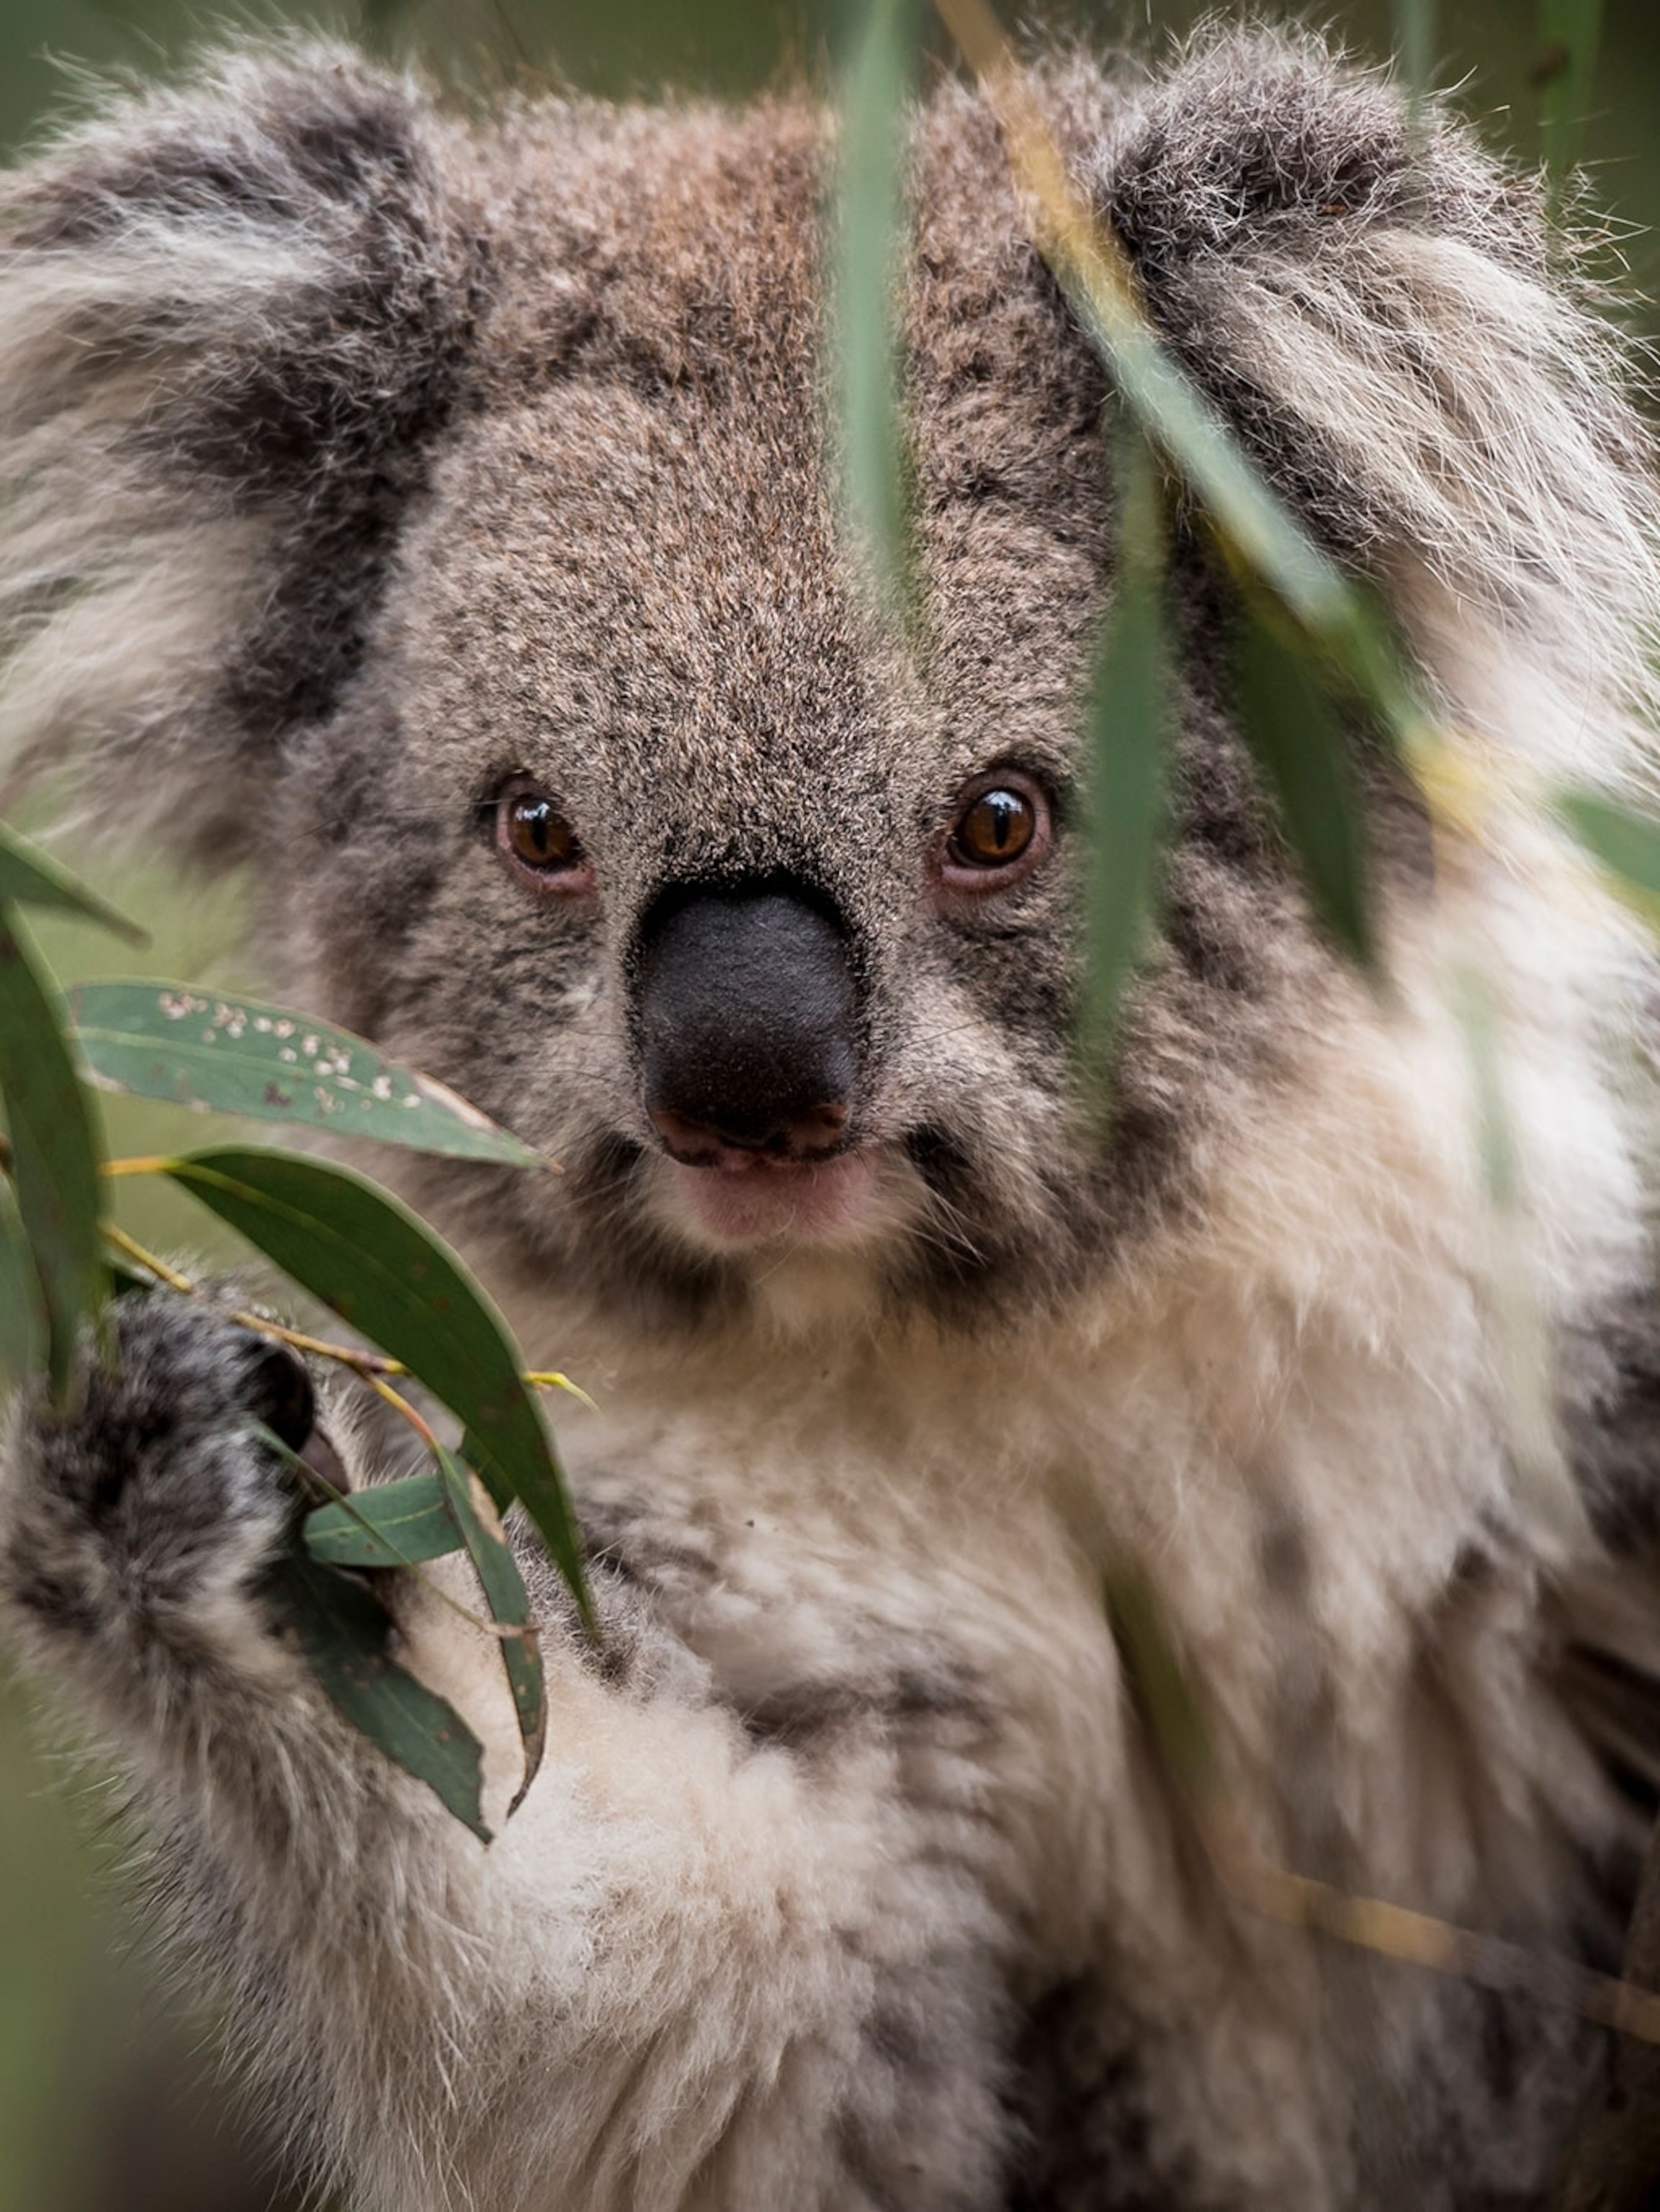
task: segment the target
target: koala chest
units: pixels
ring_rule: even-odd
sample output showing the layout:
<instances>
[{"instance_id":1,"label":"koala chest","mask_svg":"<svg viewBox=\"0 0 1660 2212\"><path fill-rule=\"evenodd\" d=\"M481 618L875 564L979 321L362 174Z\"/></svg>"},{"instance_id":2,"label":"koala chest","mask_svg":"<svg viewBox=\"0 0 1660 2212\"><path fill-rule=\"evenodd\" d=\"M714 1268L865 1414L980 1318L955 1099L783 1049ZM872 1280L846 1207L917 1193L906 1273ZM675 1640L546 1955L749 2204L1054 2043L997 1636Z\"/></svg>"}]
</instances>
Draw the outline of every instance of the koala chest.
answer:
<instances>
[{"instance_id":1,"label":"koala chest","mask_svg":"<svg viewBox=\"0 0 1660 2212\"><path fill-rule=\"evenodd\" d=\"M1000 2087L1017 2160L1009 2212L1070 2212L1071 2206L1360 2205L1423 2165L1480 2164L1444 2091L1539 2109L1538 2023L1469 1996L1400 1991L1374 1964L1329 1955L1303 1934L1260 1926L1217 1889L1116 1636L1101 1563L1044 1492L962 1471L954 1486L897 1452L854 1480L847 1431L786 1432L787 1458L770 1462L750 1436L687 1427L607 1440L576 1478L593 1553L697 1674L696 1695L722 1708L756 1756L784 1755L840 1820L866 1824L877 1860L934 1869L942 1893L969 1883L986 1906L964 1971L984 1978L999 2021ZM1481 1923L1481 1874L1455 1898L1414 1863L1410 1836L1461 1837L1488 1777L1438 1774L1435 1751L1465 1664L1513 1686L1514 1741L1532 1727L1514 1602L1490 1582L1447 1601L1462 1645L1430 1690L1382 1662L1358 1686L1268 1541L1229 1543L1225 1524L1210 1531L1231 1596L1171 1620L1210 1698L1220 1748L1262 1847L1286 1864ZM1549 2121L1529 2122L1539 2163L1580 2075L1580 2053L1551 2046ZM1392 2023L1393 2048L1348 2051L1319 2027L1340 2015ZM1389 2118L1367 2134L1353 2087L1391 2079ZM1200 1575L1173 1543L1164 1556L1177 1595ZM1482 2071L1502 2046L1511 2088Z\"/></svg>"}]
</instances>

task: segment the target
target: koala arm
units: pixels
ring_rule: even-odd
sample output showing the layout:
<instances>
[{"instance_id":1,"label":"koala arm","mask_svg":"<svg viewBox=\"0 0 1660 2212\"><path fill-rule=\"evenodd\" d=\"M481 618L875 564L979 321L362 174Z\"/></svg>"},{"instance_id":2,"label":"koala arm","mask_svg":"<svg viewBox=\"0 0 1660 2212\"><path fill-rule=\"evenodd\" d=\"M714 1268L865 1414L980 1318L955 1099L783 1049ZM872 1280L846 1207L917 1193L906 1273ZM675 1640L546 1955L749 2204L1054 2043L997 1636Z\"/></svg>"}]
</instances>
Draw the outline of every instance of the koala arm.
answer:
<instances>
[{"instance_id":1,"label":"koala arm","mask_svg":"<svg viewBox=\"0 0 1660 2212\"><path fill-rule=\"evenodd\" d=\"M250 1338L160 1297L121 1307L118 1365L92 1368L74 1418L15 1419L0 1489L0 1626L119 1746L161 1843L167 1898L183 1933L231 1981L258 2067L276 2079L285 2115L305 2112L319 2165L349 2165L366 2206L994 2203L999 2166L1000 1964L1010 1945L984 1881L993 1843L970 1765L907 1760L893 1729L879 1722L805 1756L749 1732L709 1694L698 1667L618 1592L600 1590L616 1626L599 1660L562 1621L548 1623L551 1749L528 1802L489 1850L339 1719L274 1627L258 1587L289 1511L271 1459L246 1431L264 1382ZM442 1682L447 1654L423 1621L421 1670Z\"/></svg>"}]
</instances>

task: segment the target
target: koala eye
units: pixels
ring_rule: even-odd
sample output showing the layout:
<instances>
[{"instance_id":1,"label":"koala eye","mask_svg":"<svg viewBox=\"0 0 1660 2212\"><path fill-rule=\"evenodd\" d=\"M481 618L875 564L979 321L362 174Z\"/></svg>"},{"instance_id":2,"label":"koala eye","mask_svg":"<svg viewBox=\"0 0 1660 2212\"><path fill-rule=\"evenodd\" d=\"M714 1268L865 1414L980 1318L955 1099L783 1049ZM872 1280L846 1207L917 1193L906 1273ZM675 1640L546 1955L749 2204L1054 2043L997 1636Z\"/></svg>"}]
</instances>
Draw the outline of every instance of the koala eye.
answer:
<instances>
[{"instance_id":1,"label":"koala eye","mask_svg":"<svg viewBox=\"0 0 1660 2212\"><path fill-rule=\"evenodd\" d=\"M551 797L526 779L515 777L504 787L496 799L495 839L497 849L515 870L533 878L540 888L567 893L586 890L592 886L593 872L573 826Z\"/></svg>"},{"instance_id":2,"label":"koala eye","mask_svg":"<svg viewBox=\"0 0 1660 2212\"><path fill-rule=\"evenodd\" d=\"M938 863L941 881L952 889L976 893L1006 890L1029 875L1048 853L1053 824L1047 797L1034 780L1020 772L1005 769L975 780L960 797L956 819L945 841Z\"/></svg>"}]
</instances>

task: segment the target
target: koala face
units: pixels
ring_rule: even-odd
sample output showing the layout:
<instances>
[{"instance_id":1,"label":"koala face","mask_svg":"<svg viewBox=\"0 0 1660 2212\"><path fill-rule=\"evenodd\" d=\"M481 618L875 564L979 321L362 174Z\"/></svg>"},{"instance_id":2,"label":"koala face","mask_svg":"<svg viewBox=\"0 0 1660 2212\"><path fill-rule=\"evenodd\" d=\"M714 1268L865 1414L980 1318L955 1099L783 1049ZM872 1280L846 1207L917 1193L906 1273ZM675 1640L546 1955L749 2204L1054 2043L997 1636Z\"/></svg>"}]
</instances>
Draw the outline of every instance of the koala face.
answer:
<instances>
[{"instance_id":1,"label":"koala face","mask_svg":"<svg viewBox=\"0 0 1660 2212\"><path fill-rule=\"evenodd\" d=\"M1079 1119L1071 1086L1085 676L1105 591L1112 503L1098 368L995 194L958 207L929 172L909 342L924 613L908 639L880 621L844 551L824 416L817 274L808 252L758 283L749 237L816 237L816 162L754 183L733 147L688 260L647 189L587 312L599 331L556 374L497 374L437 468L350 702L294 775L295 831L324 860L297 872L317 937L314 994L362 979L338 1010L461 1088L562 1164L512 1218L520 1259L702 1316L805 1272L856 1276L868 1313L916 1299L956 1320L1073 1285L1183 1199L1200 1132L1262 1071L1275 1024L1273 960L1301 937L1203 662L1220 614L1201 562L1187 556L1195 655L1183 733L1187 845L1172 885L1172 949L1136 1018L1108 1128ZM485 358L557 357L556 337L516 301L514 343L483 333ZM673 173L675 122L660 118L650 180ZM670 271L643 322L644 270ZM365 946L365 899L381 922Z\"/></svg>"},{"instance_id":2,"label":"koala face","mask_svg":"<svg viewBox=\"0 0 1660 2212\"><path fill-rule=\"evenodd\" d=\"M1238 1165L1293 1105L1344 979L1310 925L1234 726L1228 592L1183 517L1172 518L1171 839L1158 931L1122 1027L1109 1098L1076 1112L1071 1067L1088 665L1112 596L1113 496L1104 371L1031 243L993 118L964 88L939 85L914 118L903 394L921 589L905 633L879 617L838 524L822 253L831 130L812 100L629 110L540 100L468 123L415 87L320 49L290 58L233 54L185 94L157 94L19 173L3 205L0 471L14 491L0 562L0 753L80 760L193 855L252 862L264 884L273 984L447 1079L562 1163L539 1188L446 1166L414 1193L507 1262L655 1321L729 1316L807 1278L851 1285L866 1325L914 1310L957 1326L1052 1305L1134 1261L1141 1240L1206 1218L1219 1160ZM1334 71L1313 44L1222 38L1167 80L1057 61L1033 80L1082 187L1116 230L1164 338L1289 505L1408 616L1432 681L1474 728L1504 721L1540 666L1543 726L1577 743L1584 696L1644 696L1641 532L1620 520L1645 434L1578 370L1592 326L1541 291L1532 218L1450 125L1409 131L1385 86ZM1381 773L1372 778L1375 879L1387 921L1422 883L1423 820ZM1530 408L1542 476L1471 470ZM1572 621L1552 581L1567 514L1578 532Z\"/></svg>"}]
</instances>

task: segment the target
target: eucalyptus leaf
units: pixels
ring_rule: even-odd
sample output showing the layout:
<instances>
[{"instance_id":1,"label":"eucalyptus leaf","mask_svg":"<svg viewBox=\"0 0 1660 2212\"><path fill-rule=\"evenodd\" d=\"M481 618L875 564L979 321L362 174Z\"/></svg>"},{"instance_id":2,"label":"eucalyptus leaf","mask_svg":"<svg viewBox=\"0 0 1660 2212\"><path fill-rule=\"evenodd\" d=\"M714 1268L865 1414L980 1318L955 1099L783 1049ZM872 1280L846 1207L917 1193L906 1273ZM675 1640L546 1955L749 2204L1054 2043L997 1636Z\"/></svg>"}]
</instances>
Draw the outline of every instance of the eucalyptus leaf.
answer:
<instances>
[{"instance_id":1,"label":"eucalyptus leaf","mask_svg":"<svg viewBox=\"0 0 1660 2212\"><path fill-rule=\"evenodd\" d=\"M1560 202L1563 185L1579 159L1585 124L1590 111L1602 27L1602 0L1540 0L1539 44L1532 76L1539 93L1546 154L1554 198Z\"/></svg>"},{"instance_id":2,"label":"eucalyptus leaf","mask_svg":"<svg viewBox=\"0 0 1660 2212\"><path fill-rule=\"evenodd\" d=\"M138 945L148 941L144 933L35 846L0 823L0 902L55 908L80 915Z\"/></svg>"},{"instance_id":3,"label":"eucalyptus leaf","mask_svg":"<svg viewBox=\"0 0 1660 2212\"><path fill-rule=\"evenodd\" d=\"M1367 901L1365 832L1361 803L1344 727L1305 651L1284 642L1273 626L1248 605L1243 618L1237 666L1238 699L1243 733L1276 799L1290 844L1302 868L1316 912L1335 939L1360 963L1369 966L1374 958Z\"/></svg>"},{"instance_id":4,"label":"eucalyptus leaf","mask_svg":"<svg viewBox=\"0 0 1660 2212\"><path fill-rule=\"evenodd\" d=\"M0 903L0 1098L4 1104L18 1207L44 1297L48 1370L55 1393L62 1398L71 1371L80 1322L97 1314L109 1285L101 1255L100 1154L88 1101L76 1073L52 991L24 940L21 923L9 908Z\"/></svg>"},{"instance_id":5,"label":"eucalyptus leaf","mask_svg":"<svg viewBox=\"0 0 1660 2212\"><path fill-rule=\"evenodd\" d=\"M1191 1808L1201 1811L1214 1784L1214 1758L1209 1732L1190 1677L1171 1634L1167 1616L1152 1582L1140 1565L1125 1560L1111 1569L1105 1578L1103 1598L1133 1704L1169 1776Z\"/></svg>"},{"instance_id":6,"label":"eucalyptus leaf","mask_svg":"<svg viewBox=\"0 0 1660 2212\"><path fill-rule=\"evenodd\" d=\"M460 1529L492 1617L498 1626L521 1632L502 1638L501 1649L524 1749L524 1774L508 1813L508 1818L522 1802L540 1767L545 1742L546 1717L544 1669L528 1594L491 1500L476 1475L454 1454L440 1445L435 1449L450 1511Z\"/></svg>"},{"instance_id":7,"label":"eucalyptus leaf","mask_svg":"<svg viewBox=\"0 0 1660 2212\"><path fill-rule=\"evenodd\" d=\"M913 601L907 493L907 458L899 410L897 321L905 228L906 105L916 68L921 16L917 0L866 0L842 84L836 229L834 328L844 512L856 541L867 550L885 601L904 611Z\"/></svg>"},{"instance_id":8,"label":"eucalyptus leaf","mask_svg":"<svg viewBox=\"0 0 1660 2212\"><path fill-rule=\"evenodd\" d=\"M1322 658L1356 695L1371 704L1379 720L1404 748L1421 737L1426 714L1388 620L1379 607L1349 581L1248 460L1232 431L1164 351L1139 310L1114 351L1101 317L1088 313L1083 319L1117 374L1121 394L1141 427L1197 495L1231 570L1276 601L1306 653Z\"/></svg>"},{"instance_id":9,"label":"eucalyptus leaf","mask_svg":"<svg viewBox=\"0 0 1660 2212\"><path fill-rule=\"evenodd\" d=\"M1395 47L1397 63L1415 106L1422 103L1431 88L1434 67L1437 30L1435 0L1393 0Z\"/></svg>"},{"instance_id":10,"label":"eucalyptus leaf","mask_svg":"<svg viewBox=\"0 0 1660 2212\"><path fill-rule=\"evenodd\" d=\"M1556 793L1556 807L1580 843L1627 888L1649 902L1660 900L1660 817L1641 813L1620 803L1592 792L1566 789Z\"/></svg>"},{"instance_id":11,"label":"eucalyptus leaf","mask_svg":"<svg viewBox=\"0 0 1660 2212\"><path fill-rule=\"evenodd\" d=\"M1517 1145L1505 1095L1499 1005L1490 981L1474 964L1460 963L1450 977L1450 1003L1463 1036L1474 1097L1475 1131L1485 1193L1494 1207L1509 1210L1518 1202L1521 1183Z\"/></svg>"},{"instance_id":12,"label":"eucalyptus leaf","mask_svg":"<svg viewBox=\"0 0 1660 2212\"><path fill-rule=\"evenodd\" d=\"M1111 371L1120 396L1140 427L1171 462L1199 498L1233 564L1271 588L1301 628L1335 648L1357 627L1358 610L1346 579L1248 460L1228 424L1161 346L1131 289L1128 276L1108 264L1110 283L1068 250L1075 241L1055 238L1044 250L1081 323Z\"/></svg>"},{"instance_id":13,"label":"eucalyptus leaf","mask_svg":"<svg viewBox=\"0 0 1660 2212\"><path fill-rule=\"evenodd\" d=\"M1029 100L1010 90L1012 55L1000 39L976 27L976 11L939 0L941 9L1000 107L1016 172L1036 215L1036 242L1086 335L1098 351L1129 416L1189 486L1234 576L1278 604L1287 628L1373 711L1379 723L1408 756L1423 743L1432 722L1391 624L1374 601L1352 583L1250 460L1232 428L1161 343L1146 313L1131 264L1110 224L1080 197L1068 174L1066 161Z\"/></svg>"},{"instance_id":14,"label":"eucalyptus leaf","mask_svg":"<svg viewBox=\"0 0 1660 2212\"><path fill-rule=\"evenodd\" d=\"M1117 1027L1122 997L1152 920L1166 804L1166 752L1173 671L1164 587L1164 539L1157 465L1144 438L1133 431L1117 441L1120 527L1113 599L1092 672L1089 714L1092 745L1089 800L1088 963L1079 1036L1086 1067L1100 1066Z\"/></svg>"},{"instance_id":15,"label":"eucalyptus leaf","mask_svg":"<svg viewBox=\"0 0 1660 2212\"><path fill-rule=\"evenodd\" d=\"M447 1808L484 1843L491 1839L482 1814L482 1751L478 1741L454 1709L389 1656L386 1647L392 1623L383 1606L362 1583L296 1551L282 1556L268 1571L265 1587L279 1621L295 1638L320 1686L344 1717L407 1772L432 1789Z\"/></svg>"},{"instance_id":16,"label":"eucalyptus leaf","mask_svg":"<svg viewBox=\"0 0 1660 2212\"><path fill-rule=\"evenodd\" d=\"M436 1474L423 1473L350 1492L348 1503L328 1503L308 1513L303 1526L304 1541L313 1558L325 1565L357 1569L398 1568L421 1564L463 1548L463 1534L447 1501L445 1480Z\"/></svg>"},{"instance_id":17,"label":"eucalyptus leaf","mask_svg":"<svg viewBox=\"0 0 1660 2212\"><path fill-rule=\"evenodd\" d=\"M497 1499L520 1498L592 1624L575 1522L546 1427L506 1328L482 1288L435 1232L370 1180L335 1164L251 1147L215 1147L167 1161L163 1169L346 1322L403 1363L465 1423L474 1463Z\"/></svg>"},{"instance_id":18,"label":"eucalyptus leaf","mask_svg":"<svg viewBox=\"0 0 1660 2212\"><path fill-rule=\"evenodd\" d=\"M435 1153L532 1166L546 1163L446 1086L387 1060L366 1041L277 1006L211 994L177 982L113 981L83 983L70 997L76 1045L94 1080L104 1088L193 1108L306 1124Z\"/></svg>"},{"instance_id":19,"label":"eucalyptus leaf","mask_svg":"<svg viewBox=\"0 0 1660 2212\"><path fill-rule=\"evenodd\" d=\"M46 1346L45 1321L40 1286L30 1249L9 1188L0 1182L0 1389L18 1385L43 1363Z\"/></svg>"}]
</instances>

